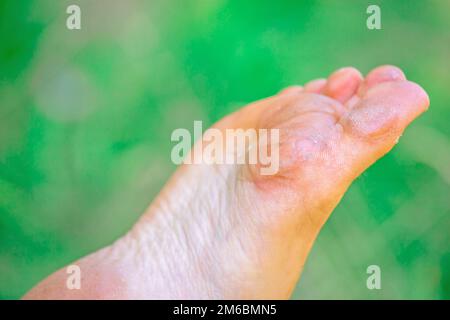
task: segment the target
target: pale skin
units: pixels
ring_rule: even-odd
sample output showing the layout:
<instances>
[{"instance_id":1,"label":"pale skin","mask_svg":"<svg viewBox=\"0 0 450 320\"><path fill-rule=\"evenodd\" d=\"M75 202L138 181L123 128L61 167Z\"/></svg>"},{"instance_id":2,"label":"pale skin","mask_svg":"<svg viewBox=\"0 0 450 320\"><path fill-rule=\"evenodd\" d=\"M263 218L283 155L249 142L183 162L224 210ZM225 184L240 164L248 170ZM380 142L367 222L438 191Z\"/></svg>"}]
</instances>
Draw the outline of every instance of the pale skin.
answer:
<instances>
[{"instance_id":1,"label":"pale skin","mask_svg":"<svg viewBox=\"0 0 450 320\"><path fill-rule=\"evenodd\" d=\"M181 165L146 212L128 233L111 245L72 263L79 266L82 273L80 290L69 290L66 285L67 275L65 267L49 276L25 295L24 299L287 299L292 294L312 246L320 230L352 182L368 167L393 148L408 125L429 107L428 95L419 85L408 81L401 70L392 66L381 66L371 71L365 78L355 68L341 68L326 79L314 80L303 86L289 87L275 96L250 104L221 120L213 126L219 129L276 128L280 129L280 168L276 175L260 175L258 165Z\"/></svg>"}]
</instances>

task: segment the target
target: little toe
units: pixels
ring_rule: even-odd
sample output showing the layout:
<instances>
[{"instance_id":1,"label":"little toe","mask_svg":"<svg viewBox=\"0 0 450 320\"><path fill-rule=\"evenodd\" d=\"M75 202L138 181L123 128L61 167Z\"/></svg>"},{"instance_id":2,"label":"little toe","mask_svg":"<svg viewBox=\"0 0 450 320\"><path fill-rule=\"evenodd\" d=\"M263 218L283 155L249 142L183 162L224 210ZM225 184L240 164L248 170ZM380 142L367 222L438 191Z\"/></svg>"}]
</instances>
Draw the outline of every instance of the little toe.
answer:
<instances>
[{"instance_id":1,"label":"little toe","mask_svg":"<svg viewBox=\"0 0 450 320\"><path fill-rule=\"evenodd\" d=\"M290 86L286 88L285 88L279 92L279 95L287 95L296 94L300 93L304 91L304 89L303 87L298 85L293 85L295 86Z\"/></svg>"}]
</instances>

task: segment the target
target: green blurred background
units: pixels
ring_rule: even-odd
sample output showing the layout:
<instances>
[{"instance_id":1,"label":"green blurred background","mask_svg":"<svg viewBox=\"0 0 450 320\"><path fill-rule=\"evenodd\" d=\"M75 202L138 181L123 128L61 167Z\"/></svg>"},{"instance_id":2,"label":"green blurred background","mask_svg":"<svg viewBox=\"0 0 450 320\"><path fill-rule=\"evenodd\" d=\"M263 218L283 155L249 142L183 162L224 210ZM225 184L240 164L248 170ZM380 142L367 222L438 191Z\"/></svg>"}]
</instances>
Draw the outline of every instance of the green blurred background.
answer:
<instances>
[{"instance_id":1,"label":"green blurred background","mask_svg":"<svg viewBox=\"0 0 450 320\"><path fill-rule=\"evenodd\" d=\"M193 121L200 119L209 124L246 103L275 93L284 86L303 83L311 79L325 76L341 66L355 66L365 73L379 64L394 64L403 68L409 78L421 84L430 93L431 109L408 129L395 149L372 167L355 182L320 234L293 298L450 299L450 0L361 1L230 1L220 0L186 1L115 0L57 1L1 0L0 5L0 298L18 298L37 282L58 268L109 243L129 229L157 193L175 168L170 161L171 131L180 127L192 128ZM65 24L69 4L79 4L82 11L82 31L68 31ZM382 16L382 30L368 30L366 9L369 4L379 4ZM368 290L366 268L373 264L380 265L382 273L382 290Z\"/></svg>"}]
</instances>

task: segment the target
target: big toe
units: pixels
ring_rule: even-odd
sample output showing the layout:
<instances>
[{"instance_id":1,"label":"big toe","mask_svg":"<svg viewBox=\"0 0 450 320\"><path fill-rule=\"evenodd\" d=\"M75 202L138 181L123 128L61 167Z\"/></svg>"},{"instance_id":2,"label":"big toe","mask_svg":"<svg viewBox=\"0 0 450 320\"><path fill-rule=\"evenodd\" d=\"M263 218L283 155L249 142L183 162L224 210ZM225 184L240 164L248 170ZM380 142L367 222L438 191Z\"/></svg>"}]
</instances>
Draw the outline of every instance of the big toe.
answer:
<instances>
[{"instance_id":1,"label":"big toe","mask_svg":"<svg viewBox=\"0 0 450 320\"><path fill-rule=\"evenodd\" d=\"M382 81L377 84L372 84L365 92L361 99L349 113L341 119L341 123L349 138L353 151L356 145L360 147L361 154L368 157L372 162L392 148L398 140L405 129L411 122L428 108L429 104L429 99L427 94L418 84L408 81L399 79L394 76L391 81ZM369 81L376 81L381 80L383 76L377 79L374 74L374 78Z\"/></svg>"},{"instance_id":2,"label":"big toe","mask_svg":"<svg viewBox=\"0 0 450 320\"><path fill-rule=\"evenodd\" d=\"M402 70L397 67L390 65L384 65L374 69L366 76L364 80L361 84L358 90L358 94L361 98L366 94L369 89L375 86L384 82L389 82L402 81L407 80Z\"/></svg>"}]
</instances>

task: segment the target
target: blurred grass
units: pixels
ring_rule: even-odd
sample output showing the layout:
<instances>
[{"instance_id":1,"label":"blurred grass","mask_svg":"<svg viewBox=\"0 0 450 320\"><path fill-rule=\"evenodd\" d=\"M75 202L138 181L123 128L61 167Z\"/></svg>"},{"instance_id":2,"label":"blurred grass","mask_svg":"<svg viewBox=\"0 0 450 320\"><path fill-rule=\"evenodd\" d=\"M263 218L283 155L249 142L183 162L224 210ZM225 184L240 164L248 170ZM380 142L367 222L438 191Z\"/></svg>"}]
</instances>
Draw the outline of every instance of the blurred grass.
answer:
<instances>
[{"instance_id":1,"label":"blurred grass","mask_svg":"<svg viewBox=\"0 0 450 320\"><path fill-rule=\"evenodd\" d=\"M404 69L409 78L421 84L430 93L431 109L409 128L394 151L375 164L355 182L319 236L293 298L441 299L450 297L450 58L450 2L445 0L361 1L236 1L214 0L193 2L128 0L66 1L40 0L2 0L0 8L0 298L18 298L38 281L59 267L114 240L129 228L153 198L174 169L170 161L170 133L177 127L191 128L193 120L199 119L211 123L246 103L275 93L282 87L326 76L336 68L351 65L365 72L380 64L394 64ZM82 31L70 31L65 28L65 9L70 4L80 4L82 11ZM383 30L371 31L366 28L366 9L369 4L380 4ZM366 267L372 264L380 265L382 272L382 290L369 291L366 287Z\"/></svg>"}]
</instances>

